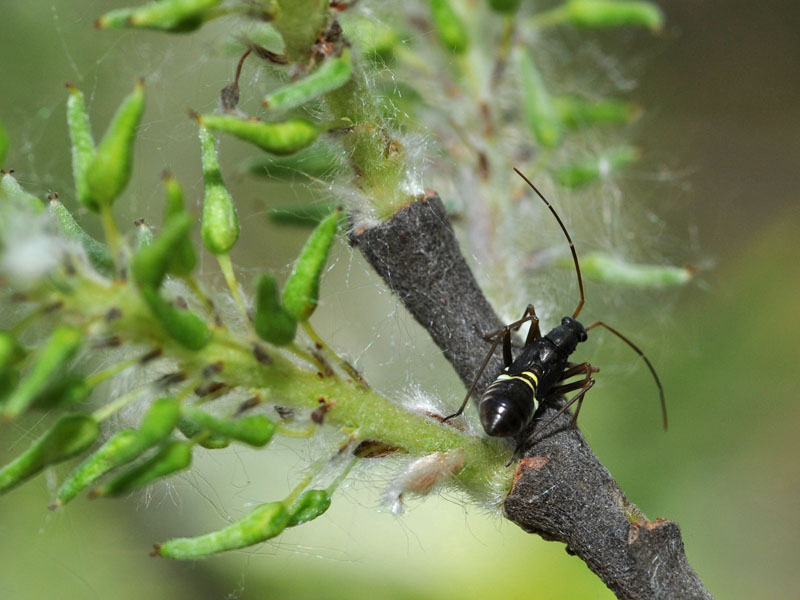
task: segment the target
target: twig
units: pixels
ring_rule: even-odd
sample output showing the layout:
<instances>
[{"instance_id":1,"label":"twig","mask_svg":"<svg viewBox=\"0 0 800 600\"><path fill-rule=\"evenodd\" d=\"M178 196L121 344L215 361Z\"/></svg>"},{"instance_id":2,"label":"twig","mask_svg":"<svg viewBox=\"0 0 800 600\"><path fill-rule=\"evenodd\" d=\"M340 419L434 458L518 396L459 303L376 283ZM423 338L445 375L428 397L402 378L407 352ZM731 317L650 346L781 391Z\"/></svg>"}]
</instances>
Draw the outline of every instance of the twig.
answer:
<instances>
[{"instance_id":1,"label":"twig","mask_svg":"<svg viewBox=\"0 0 800 600\"><path fill-rule=\"evenodd\" d=\"M568 551L580 557L618 597L623 599L712 598L686 560L678 524L661 519L651 521L625 497L615 480L595 456L578 430L570 427L571 416L565 413L551 425L551 432L527 449L516 470L513 488L505 500L505 516L527 531L549 540L565 542ZM479 288L462 255L439 196L431 192L375 228L353 231L351 240L409 310L428 331L465 384L469 385L490 346L482 336L503 326ZM503 368L499 355L487 367L476 389L479 394ZM536 419L542 423L552 417L557 409L550 404Z\"/></svg>"}]
</instances>

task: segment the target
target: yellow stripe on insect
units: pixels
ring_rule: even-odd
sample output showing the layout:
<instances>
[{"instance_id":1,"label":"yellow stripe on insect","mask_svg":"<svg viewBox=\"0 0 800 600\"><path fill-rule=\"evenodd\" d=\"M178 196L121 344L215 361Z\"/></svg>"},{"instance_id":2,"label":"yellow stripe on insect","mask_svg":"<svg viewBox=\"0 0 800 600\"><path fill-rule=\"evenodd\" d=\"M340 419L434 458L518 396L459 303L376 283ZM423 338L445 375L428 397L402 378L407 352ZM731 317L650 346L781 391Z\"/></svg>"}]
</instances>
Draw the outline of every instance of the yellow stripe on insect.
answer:
<instances>
[{"instance_id":1,"label":"yellow stripe on insect","mask_svg":"<svg viewBox=\"0 0 800 600\"><path fill-rule=\"evenodd\" d=\"M536 389L538 385L538 376L534 373L526 371L518 375L511 375L503 373L498 376L497 380L510 380L514 379L522 381L530 387L534 395L536 394Z\"/></svg>"}]
</instances>

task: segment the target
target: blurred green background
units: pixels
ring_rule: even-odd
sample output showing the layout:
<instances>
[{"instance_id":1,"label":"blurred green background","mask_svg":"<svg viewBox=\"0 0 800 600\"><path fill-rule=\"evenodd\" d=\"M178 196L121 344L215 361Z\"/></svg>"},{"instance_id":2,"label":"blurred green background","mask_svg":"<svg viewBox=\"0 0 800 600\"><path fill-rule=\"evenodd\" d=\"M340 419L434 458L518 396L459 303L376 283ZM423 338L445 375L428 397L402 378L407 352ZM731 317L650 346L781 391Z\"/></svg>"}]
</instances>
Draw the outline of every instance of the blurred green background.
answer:
<instances>
[{"instance_id":1,"label":"blurred green background","mask_svg":"<svg viewBox=\"0 0 800 600\"><path fill-rule=\"evenodd\" d=\"M791 598L800 588L797 535L800 530L799 397L794 376L800 345L800 208L800 40L797 3L670 2L661 2L669 22L665 35L601 40L611 54L638 64L637 86L630 95L647 109L636 141L645 149L650 170L634 171L621 182L626 193L647 202L669 222L675 240L692 239L703 271L688 289L634 299L637 308L602 317L645 344L667 388L671 425L668 435L659 432L652 384L631 356L609 343L590 359L604 370L581 419L587 439L630 497L652 518L662 516L680 522L690 562L718 598ZM305 451L302 444L283 442L260 454L237 449L200 458L190 475L123 501L90 502L82 498L56 515L46 510L51 482L43 476L0 500L0 599L169 598L611 598L609 591L560 545L533 538L498 517L443 496L412 504L400 519L382 509L379 490L390 469L356 472L326 516L255 549L188 565L147 557L152 543L177 535L194 535L217 527L252 503L281 497L297 478ZM71 189L63 84L69 80L86 91L96 133L100 131L137 76L147 76L149 96L128 203L115 207L121 223L161 212L160 172L168 165L198 198L199 166L195 129L184 109L214 110L220 88L228 82L236 60L223 51L224 30L216 23L196 34L177 37L146 33L92 31L94 17L125 2L3 2L0 30L0 113L14 144L7 164L34 193ZM459 383L423 333L357 257L341 246L324 286L317 328L336 346L352 354L376 386L391 393L415 382L431 392L460 398ZM304 233L270 227L262 215L277 190L237 176L235 167L248 153L239 144L223 142L222 156L244 215L242 241L233 258L248 274L261 267L283 271L302 243ZM0 428L0 456L25 442L25 428ZM256 89L266 81L252 64L244 72Z\"/></svg>"}]
</instances>

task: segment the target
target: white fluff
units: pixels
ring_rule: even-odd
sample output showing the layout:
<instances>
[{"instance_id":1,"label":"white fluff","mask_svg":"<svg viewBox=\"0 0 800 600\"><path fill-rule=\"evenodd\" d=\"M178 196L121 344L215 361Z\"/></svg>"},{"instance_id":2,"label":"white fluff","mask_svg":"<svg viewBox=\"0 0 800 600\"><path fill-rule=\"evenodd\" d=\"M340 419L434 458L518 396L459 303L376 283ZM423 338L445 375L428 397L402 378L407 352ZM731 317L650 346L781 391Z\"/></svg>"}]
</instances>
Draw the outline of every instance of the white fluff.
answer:
<instances>
[{"instance_id":1,"label":"white fluff","mask_svg":"<svg viewBox=\"0 0 800 600\"><path fill-rule=\"evenodd\" d=\"M463 447L452 451L432 453L417 459L409 464L391 481L384 494L385 502L393 513L397 515L403 512L403 498L405 494L412 493L426 495L435 489L439 484L448 479L463 467L465 459Z\"/></svg>"},{"instance_id":2,"label":"white fluff","mask_svg":"<svg viewBox=\"0 0 800 600\"><path fill-rule=\"evenodd\" d=\"M9 215L4 225L3 238L4 246L0 264L0 268L16 288L25 289L33 285L44 276L59 265L67 251L67 242L50 231L51 220L48 215L34 216L27 214L18 213Z\"/></svg>"}]
</instances>

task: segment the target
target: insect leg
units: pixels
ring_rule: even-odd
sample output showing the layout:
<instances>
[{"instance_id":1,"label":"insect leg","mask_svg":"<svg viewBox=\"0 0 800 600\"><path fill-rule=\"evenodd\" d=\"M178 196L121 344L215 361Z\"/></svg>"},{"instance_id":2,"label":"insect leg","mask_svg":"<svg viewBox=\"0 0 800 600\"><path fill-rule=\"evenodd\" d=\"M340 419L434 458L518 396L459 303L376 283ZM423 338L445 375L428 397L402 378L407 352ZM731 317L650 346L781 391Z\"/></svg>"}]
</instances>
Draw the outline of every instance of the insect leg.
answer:
<instances>
[{"instance_id":1,"label":"insect leg","mask_svg":"<svg viewBox=\"0 0 800 600\"><path fill-rule=\"evenodd\" d=\"M539 325L539 320L535 312L535 307L531 304L529 304L523 317L524 319L527 315L530 318L531 322L530 328L527 335L525 343L527 345L542 337Z\"/></svg>"},{"instance_id":2,"label":"insect leg","mask_svg":"<svg viewBox=\"0 0 800 600\"><path fill-rule=\"evenodd\" d=\"M578 407L574 416L573 416L571 424L575 424L582 405L583 398L588 391L594 386L595 382L591 377L596 370L590 363L584 363L576 366L582 368L577 372L583 372L587 375L583 380L552 388L550 393L555 394L562 394L579 388L579 392L574 396L550 419L543 425L539 427L528 439L526 445L539 433L545 429L574 404L578 401Z\"/></svg>"},{"instance_id":3,"label":"insect leg","mask_svg":"<svg viewBox=\"0 0 800 600\"><path fill-rule=\"evenodd\" d=\"M510 329L506 328L502 336L503 344L502 348L503 354L504 366L507 370L513 362L513 357L511 344L511 340Z\"/></svg>"},{"instance_id":4,"label":"insect leg","mask_svg":"<svg viewBox=\"0 0 800 600\"><path fill-rule=\"evenodd\" d=\"M541 337L541 332L539 326L539 320L537 316L533 305L529 304L526 308L521 318L507 325L501 329L486 335L485 339L490 340L499 336L503 336L503 346L504 366L508 367L513 361L511 350L511 343L510 332L518 330L523 324L529 321L531 322L531 326L527 335L525 343L526 345Z\"/></svg>"},{"instance_id":5,"label":"insect leg","mask_svg":"<svg viewBox=\"0 0 800 600\"><path fill-rule=\"evenodd\" d=\"M480 377L500 342L503 338L496 336L491 348L487 354L467 392L465 397L459 409L454 413L441 420L445 422L452 418L456 417L462 414L477 384ZM507 330L500 330L500 332L505 332L504 338L511 336Z\"/></svg>"},{"instance_id":6,"label":"insect leg","mask_svg":"<svg viewBox=\"0 0 800 600\"><path fill-rule=\"evenodd\" d=\"M532 326L537 333L533 339L536 339L541 336L538 325L539 320L537 316L533 305L529 304L525 310L522 317L518 320L513 322L498 330L484 336L485 340L490 340L500 335L502 335L507 331L516 331L525 323L529 321L533 322Z\"/></svg>"},{"instance_id":7,"label":"insect leg","mask_svg":"<svg viewBox=\"0 0 800 600\"><path fill-rule=\"evenodd\" d=\"M509 367L513 361L511 342L511 331L518 330L524 323L531 321L531 326L526 339L527 344L541 337L538 318L533 305L529 303L524 312L522 318L504 327L485 336L485 340L494 340L492 346L477 373L458 411L444 418L443 422L462 414L477 383L491 357L502 339L503 345L504 367Z\"/></svg>"},{"instance_id":8,"label":"insect leg","mask_svg":"<svg viewBox=\"0 0 800 600\"><path fill-rule=\"evenodd\" d=\"M599 368L586 363L577 363L568 362L567 367L562 373L559 381L563 381L581 373L586 373L587 368L591 369L591 373L595 373L599 372ZM559 390L556 387L554 391ZM562 393L568 390L562 390Z\"/></svg>"}]
</instances>

